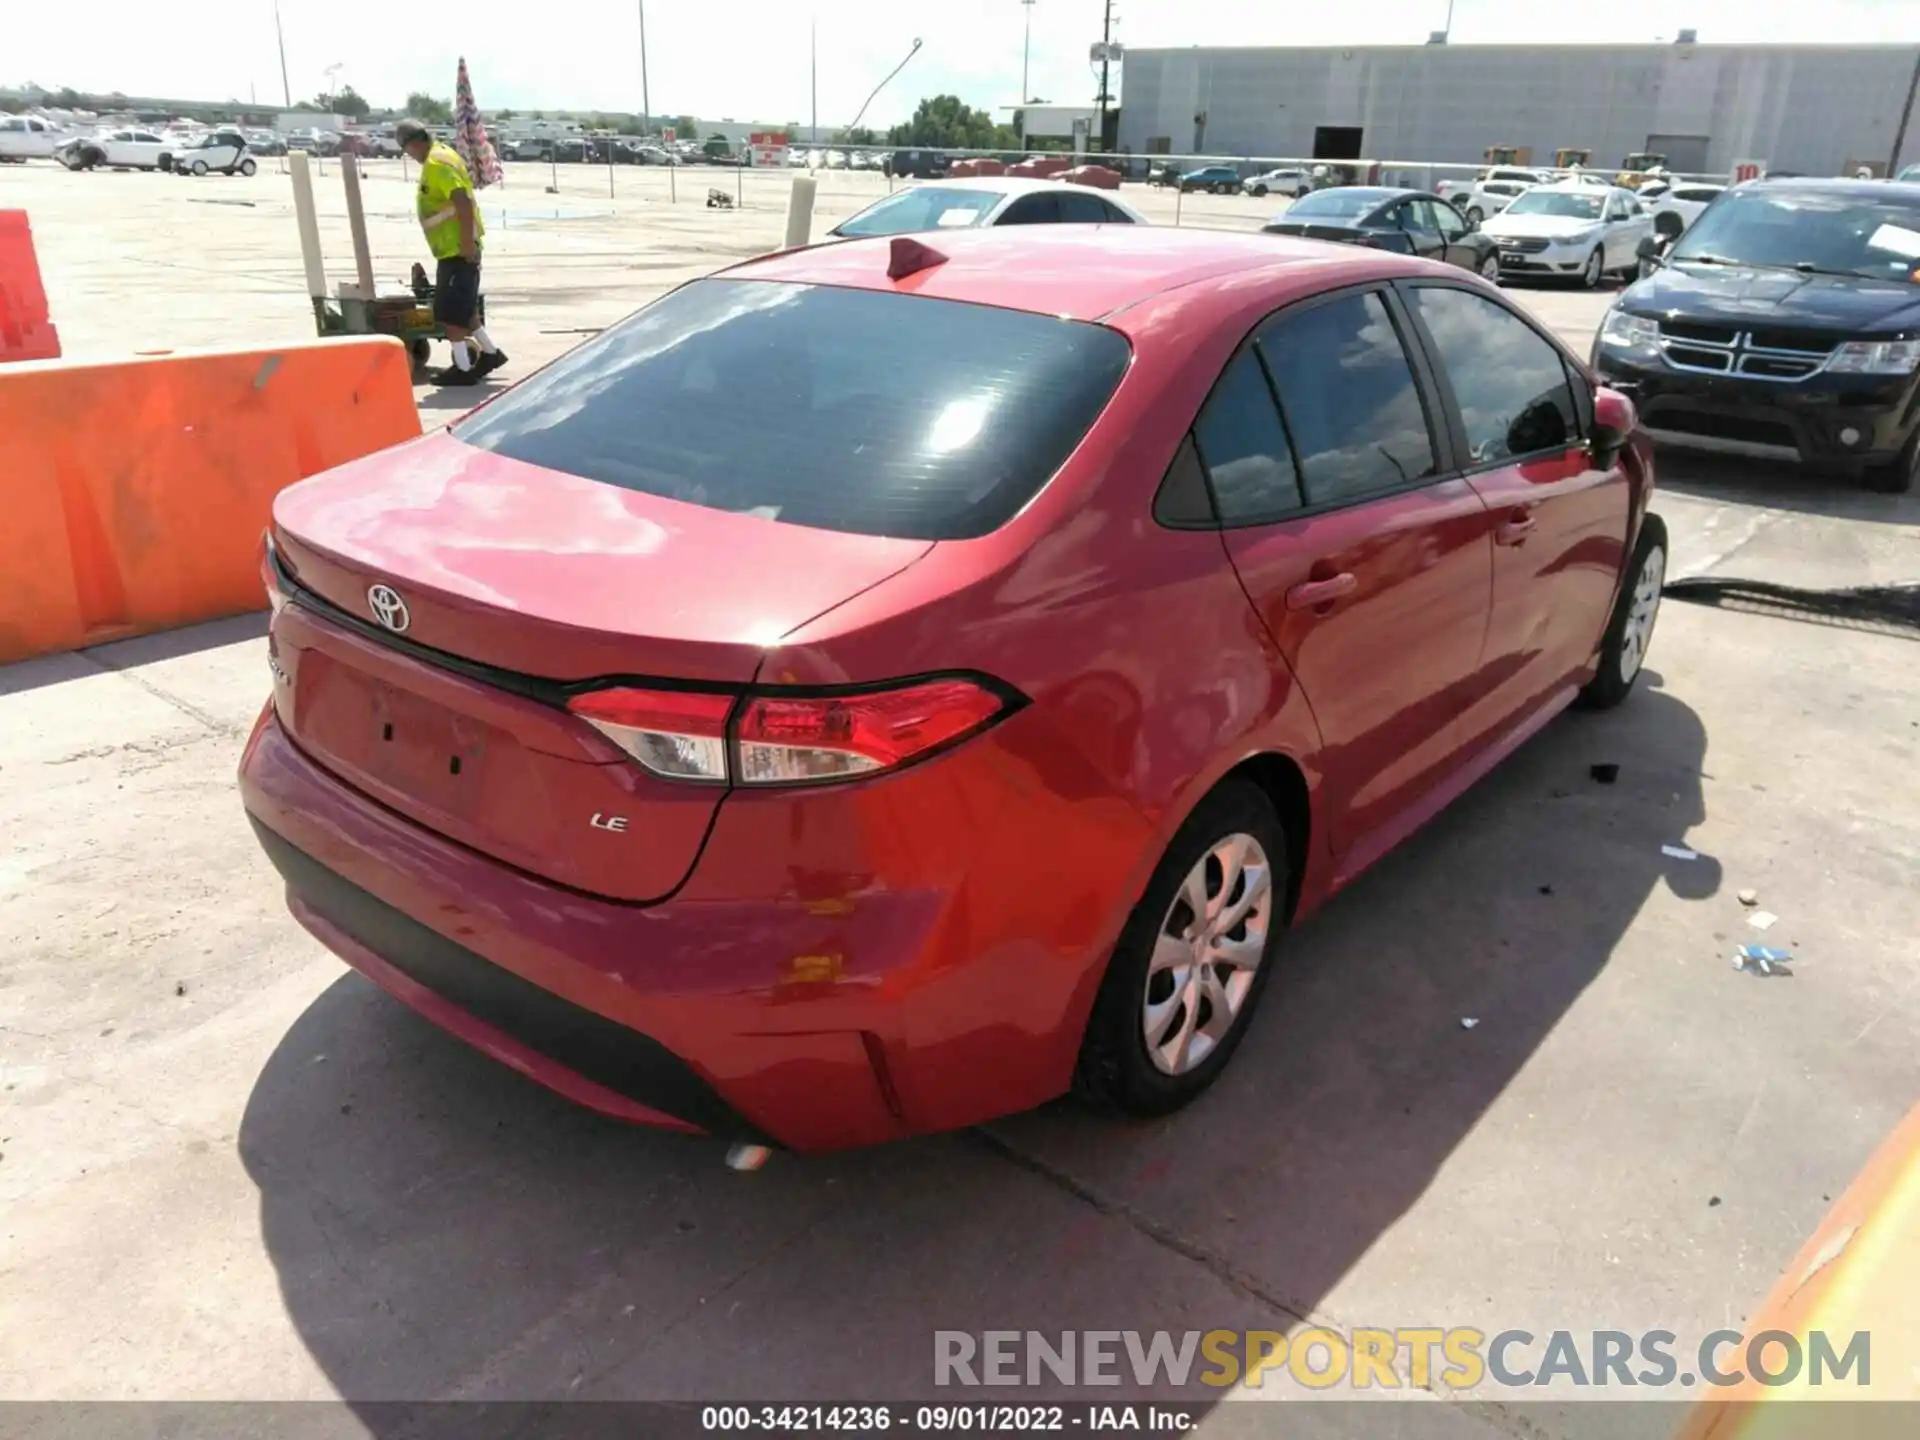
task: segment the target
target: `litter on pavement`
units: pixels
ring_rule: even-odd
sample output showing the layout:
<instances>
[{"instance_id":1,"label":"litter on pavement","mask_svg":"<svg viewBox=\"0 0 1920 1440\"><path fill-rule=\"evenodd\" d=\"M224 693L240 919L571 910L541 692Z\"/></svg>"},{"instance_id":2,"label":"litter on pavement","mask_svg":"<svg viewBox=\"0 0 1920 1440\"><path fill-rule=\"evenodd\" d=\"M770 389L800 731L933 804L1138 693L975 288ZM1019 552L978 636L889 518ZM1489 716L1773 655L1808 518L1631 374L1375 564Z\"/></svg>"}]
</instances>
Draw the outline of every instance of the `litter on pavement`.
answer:
<instances>
[{"instance_id":1,"label":"litter on pavement","mask_svg":"<svg viewBox=\"0 0 1920 1440\"><path fill-rule=\"evenodd\" d=\"M1786 974L1793 973L1785 968L1794 958L1790 951L1761 945L1743 944L1737 948L1732 963L1734 969L1769 977L1777 969Z\"/></svg>"},{"instance_id":2,"label":"litter on pavement","mask_svg":"<svg viewBox=\"0 0 1920 1440\"><path fill-rule=\"evenodd\" d=\"M1691 861L1699 859L1698 851L1682 846L1668 844L1662 846L1662 853L1669 857L1681 860Z\"/></svg>"},{"instance_id":3,"label":"litter on pavement","mask_svg":"<svg viewBox=\"0 0 1920 1440\"><path fill-rule=\"evenodd\" d=\"M1754 910L1748 917L1748 924L1756 929L1764 932L1777 923L1778 917L1771 912L1763 910Z\"/></svg>"}]
</instances>

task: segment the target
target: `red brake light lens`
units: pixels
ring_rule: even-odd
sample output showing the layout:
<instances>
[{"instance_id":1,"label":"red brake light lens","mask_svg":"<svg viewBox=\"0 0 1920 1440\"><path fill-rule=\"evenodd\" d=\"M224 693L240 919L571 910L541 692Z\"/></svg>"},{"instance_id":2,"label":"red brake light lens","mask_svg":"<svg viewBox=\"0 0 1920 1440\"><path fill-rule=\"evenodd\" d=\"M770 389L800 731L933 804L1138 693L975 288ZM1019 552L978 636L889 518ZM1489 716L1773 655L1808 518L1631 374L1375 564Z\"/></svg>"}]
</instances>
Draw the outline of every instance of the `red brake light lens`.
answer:
<instances>
[{"instance_id":1,"label":"red brake light lens","mask_svg":"<svg viewBox=\"0 0 1920 1440\"><path fill-rule=\"evenodd\" d=\"M736 782L744 785L805 783L850 778L893 768L983 728L1004 714L1008 704L1001 696L968 679L941 679L897 689L830 697L788 697L765 695L751 697L738 725Z\"/></svg>"},{"instance_id":2,"label":"red brake light lens","mask_svg":"<svg viewBox=\"0 0 1920 1440\"><path fill-rule=\"evenodd\" d=\"M618 687L579 694L568 702L568 708L625 751L651 773L670 779L710 782L727 781L726 726L736 698L727 694L663 691Z\"/></svg>"}]
</instances>

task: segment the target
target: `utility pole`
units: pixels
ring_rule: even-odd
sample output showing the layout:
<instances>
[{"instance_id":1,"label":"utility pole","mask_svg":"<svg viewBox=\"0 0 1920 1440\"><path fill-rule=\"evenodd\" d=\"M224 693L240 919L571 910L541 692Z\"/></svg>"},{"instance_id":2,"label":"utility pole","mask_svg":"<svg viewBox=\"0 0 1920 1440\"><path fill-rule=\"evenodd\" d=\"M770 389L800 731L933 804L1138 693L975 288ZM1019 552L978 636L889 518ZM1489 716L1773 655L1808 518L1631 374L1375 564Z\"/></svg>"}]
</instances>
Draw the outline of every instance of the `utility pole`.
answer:
<instances>
[{"instance_id":1,"label":"utility pole","mask_svg":"<svg viewBox=\"0 0 1920 1440\"><path fill-rule=\"evenodd\" d=\"M1020 0L1026 14L1023 50L1022 83L1019 102L1022 107L1026 106L1031 97L1029 82L1029 66L1032 13L1036 0Z\"/></svg>"},{"instance_id":2,"label":"utility pole","mask_svg":"<svg viewBox=\"0 0 1920 1440\"><path fill-rule=\"evenodd\" d=\"M1097 98L1099 118L1095 149L1104 153L1106 147L1107 114L1110 99L1109 88L1111 33L1113 17L1113 0L1105 0L1104 9L1100 83L1100 92Z\"/></svg>"},{"instance_id":3,"label":"utility pole","mask_svg":"<svg viewBox=\"0 0 1920 1440\"><path fill-rule=\"evenodd\" d=\"M650 98L648 86L644 0L638 0L639 33L640 43L640 68L641 72L643 112L641 117L640 128L643 136L650 133Z\"/></svg>"},{"instance_id":4,"label":"utility pole","mask_svg":"<svg viewBox=\"0 0 1920 1440\"><path fill-rule=\"evenodd\" d=\"M811 111L809 145L818 145L817 74L817 17L810 20L810 71Z\"/></svg>"},{"instance_id":5,"label":"utility pole","mask_svg":"<svg viewBox=\"0 0 1920 1440\"><path fill-rule=\"evenodd\" d=\"M1909 85L1887 165L1887 178L1891 179L1899 173L1899 162L1915 103L1916 91L1920 89L1920 56L1917 56L1914 70Z\"/></svg>"},{"instance_id":6,"label":"utility pole","mask_svg":"<svg viewBox=\"0 0 1920 1440\"><path fill-rule=\"evenodd\" d=\"M283 81L283 101L286 109L292 110L290 87L284 45L284 35L278 2L275 0L274 10L280 65Z\"/></svg>"}]
</instances>

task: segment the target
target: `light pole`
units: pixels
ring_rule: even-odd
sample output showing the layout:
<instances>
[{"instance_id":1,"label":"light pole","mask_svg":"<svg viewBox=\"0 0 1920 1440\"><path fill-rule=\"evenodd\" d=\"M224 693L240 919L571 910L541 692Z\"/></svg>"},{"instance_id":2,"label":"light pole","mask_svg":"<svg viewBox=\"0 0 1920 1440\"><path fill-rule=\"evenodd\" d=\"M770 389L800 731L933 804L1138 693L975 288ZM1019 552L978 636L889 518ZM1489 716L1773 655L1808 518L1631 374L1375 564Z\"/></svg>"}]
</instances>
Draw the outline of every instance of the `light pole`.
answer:
<instances>
[{"instance_id":1,"label":"light pole","mask_svg":"<svg viewBox=\"0 0 1920 1440\"><path fill-rule=\"evenodd\" d=\"M286 109L291 110L291 98L284 42L284 34L278 1L275 0L274 10L280 65L283 81L283 101Z\"/></svg>"},{"instance_id":2,"label":"light pole","mask_svg":"<svg viewBox=\"0 0 1920 1440\"><path fill-rule=\"evenodd\" d=\"M1023 44L1022 82L1019 100L1022 108L1028 103L1031 94L1029 86L1029 67L1032 13L1036 0L1019 0L1025 12L1025 30Z\"/></svg>"},{"instance_id":3,"label":"light pole","mask_svg":"<svg viewBox=\"0 0 1920 1440\"><path fill-rule=\"evenodd\" d=\"M641 130L643 137L650 132L650 100L648 84L644 0L638 0L639 33L643 112L641 116Z\"/></svg>"},{"instance_id":4,"label":"light pole","mask_svg":"<svg viewBox=\"0 0 1920 1440\"><path fill-rule=\"evenodd\" d=\"M916 38L906 56L876 85L846 129L850 131L857 127L875 96L897 75L922 47L923 40Z\"/></svg>"},{"instance_id":5,"label":"light pole","mask_svg":"<svg viewBox=\"0 0 1920 1440\"><path fill-rule=\"evenodd\" d=\"M817 94L817 17L810 19L810 79L811 101L809 147L818 145Z\"/></svg>"}]
</instances>

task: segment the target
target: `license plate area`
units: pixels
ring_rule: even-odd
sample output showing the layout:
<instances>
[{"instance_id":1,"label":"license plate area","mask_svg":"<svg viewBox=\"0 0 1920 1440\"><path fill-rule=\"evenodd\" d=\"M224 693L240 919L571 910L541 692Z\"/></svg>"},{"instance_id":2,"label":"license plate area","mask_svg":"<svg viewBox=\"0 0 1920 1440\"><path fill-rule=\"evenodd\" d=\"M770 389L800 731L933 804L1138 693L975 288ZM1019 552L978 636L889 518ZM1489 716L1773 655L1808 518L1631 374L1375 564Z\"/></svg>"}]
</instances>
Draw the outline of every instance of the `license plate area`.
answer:
<instances>
[{"instance_id":1,"label":"license plate area","mask_svg":"<svg viewBox=\"0 0 1920 1440\"><path fill-rule=\"evenodd\" d=\"M369 682L370 718L365 750L368 772L392 787L403 790L447 813L469 817L474 813L483 789L491 741L490 727L395 686L376 680Z\"/></svg>"}]
</instances>

